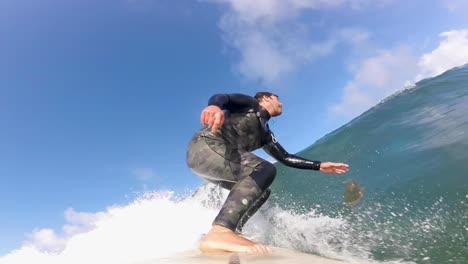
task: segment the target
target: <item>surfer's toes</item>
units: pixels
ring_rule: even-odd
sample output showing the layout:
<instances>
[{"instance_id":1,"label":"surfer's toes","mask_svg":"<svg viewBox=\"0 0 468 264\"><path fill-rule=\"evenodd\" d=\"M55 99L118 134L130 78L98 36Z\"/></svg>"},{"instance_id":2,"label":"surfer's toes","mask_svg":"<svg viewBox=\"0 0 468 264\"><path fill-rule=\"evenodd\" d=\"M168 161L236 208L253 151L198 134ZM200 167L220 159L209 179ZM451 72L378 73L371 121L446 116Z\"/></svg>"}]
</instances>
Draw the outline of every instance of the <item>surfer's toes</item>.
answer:
<instances>
[{"instance_id":1,"label":"surfer's toes","mask_svg":"<svg viewBox=\"0 0 468 264\"><path fill-rule=\"evenodd\" d=\"M265 254L272 253L272 249L262 244L255 244L248 247L247 248L247 253L260 254Z\"/></svg>"}]
</instances>

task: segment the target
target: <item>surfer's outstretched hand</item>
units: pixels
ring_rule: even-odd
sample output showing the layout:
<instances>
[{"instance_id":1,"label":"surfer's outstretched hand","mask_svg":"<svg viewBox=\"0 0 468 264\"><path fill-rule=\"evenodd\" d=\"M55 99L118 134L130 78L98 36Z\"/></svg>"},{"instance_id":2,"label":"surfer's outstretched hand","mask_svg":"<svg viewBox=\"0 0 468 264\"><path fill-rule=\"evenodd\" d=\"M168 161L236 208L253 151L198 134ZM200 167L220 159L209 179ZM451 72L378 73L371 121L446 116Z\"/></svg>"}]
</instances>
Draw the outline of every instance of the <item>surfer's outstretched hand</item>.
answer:
<instances>
[{"instance_id":1,"label":"surfer's outstretched hand","mask_svg":"<svg viewBox=\"0 0 468 264\"><path fill-rule=\"evenodd\" d=\"M210 105L203 109L200 120L203 125L211 127L211 132L214 133L221 127L224 122L224 113L218 106Z\"/></svg>"},{"instance_id":2,"label":"surfer's outstretched hand","mask_svg":"<svg viewBox=\"0 0 468 264\"><path fill-rule=\"evenodd\" d=\"M339 174L346 173L349 169L349 168L348 164L341 163L327 162L322 162L320 165L320 171L326 173L332 173Z\"/></svg>"}]
</instances>

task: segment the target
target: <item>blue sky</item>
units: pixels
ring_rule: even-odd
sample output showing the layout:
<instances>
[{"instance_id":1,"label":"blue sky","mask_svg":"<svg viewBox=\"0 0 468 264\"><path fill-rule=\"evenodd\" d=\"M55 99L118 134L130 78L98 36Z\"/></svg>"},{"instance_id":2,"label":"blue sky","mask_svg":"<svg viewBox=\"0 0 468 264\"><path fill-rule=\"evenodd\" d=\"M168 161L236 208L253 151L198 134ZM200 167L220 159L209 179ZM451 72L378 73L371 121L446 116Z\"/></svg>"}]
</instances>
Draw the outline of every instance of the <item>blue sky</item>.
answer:
<instances>
[{"instance_id":1,"label":"blue sky","mask_svg":"<svg viewBox=\"0 0 468 264\"><path fill-rule=\"evenodd\" d=\"M58 229L66 223L65 212L70 208L78 212L95 212L114 204L127 203L142 191L168 189L180 192L193 189L202 182L190 173L185 163L186 146L192 134L200 128L199 113L213 93L252 93L267 90L277 93L284 104L284 114L271 122L271 127L282 144L292 153L302 150L327 133L339 127L389 95L420 79L437 75L448 69L468 63L468 3L461 0L422 1L318 0L191 0L115 0L111 1L5 0L0 3L0 255L18 247L33 231L46 227Z\"/></svg>"}]
</instances>

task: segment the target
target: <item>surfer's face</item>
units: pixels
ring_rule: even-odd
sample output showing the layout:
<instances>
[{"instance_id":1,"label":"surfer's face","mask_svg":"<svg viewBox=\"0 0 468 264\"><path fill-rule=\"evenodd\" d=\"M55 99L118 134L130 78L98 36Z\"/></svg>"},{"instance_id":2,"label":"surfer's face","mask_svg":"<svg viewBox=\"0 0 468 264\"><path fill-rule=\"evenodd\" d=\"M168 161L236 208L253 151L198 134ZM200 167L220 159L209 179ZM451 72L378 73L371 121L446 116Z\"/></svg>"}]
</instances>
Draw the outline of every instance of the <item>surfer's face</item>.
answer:
<instances>
[{"instance_id":1,"label":"surfer's face","mask_svg":"<svg viewBox=\"0 0 468 264\"><path fill-rule=\"evenodd\" d=\"M281 115L282 111L283 104L279 101L278 97L273 95L274 96L272 96L268 98L267 99L270 104L272 109L272 113L271 114L272 116L276 116Z\"/></svg>"}]
</instances>

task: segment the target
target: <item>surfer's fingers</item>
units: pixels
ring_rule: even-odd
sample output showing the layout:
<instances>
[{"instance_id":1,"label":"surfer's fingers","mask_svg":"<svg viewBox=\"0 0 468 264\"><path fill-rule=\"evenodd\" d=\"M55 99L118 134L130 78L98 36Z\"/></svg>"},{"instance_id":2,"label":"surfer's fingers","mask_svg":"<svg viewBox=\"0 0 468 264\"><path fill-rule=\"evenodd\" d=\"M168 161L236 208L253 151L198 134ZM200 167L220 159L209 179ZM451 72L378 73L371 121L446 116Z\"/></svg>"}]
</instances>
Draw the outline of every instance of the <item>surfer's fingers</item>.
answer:
<instances>
[{"instance_id":1,"label":"surfer's fingers","mask_svg":"<svg viewBox=\"0 0 468 264\"><path fill-rule=\"evenodd\" d=\"M327 173L342 174L347 172L347 170L342 169L334 167L330 167L332 168L329 168L321 170L323 172Z\"/></svg>"},{"instance_id":2,"label":"surfer's fingers","mask_svg":"<svg viewBox=\"0 0 468 264\"><path fill-rule=\"evenodd\" d=\"M202 110L201 114L200 115L200 120L201 124L204 124L202 125L206 124L204 122L204 118L205 110Z\"/></svg>"},{"instance_id":3,"label":"surfer's fingers","mask_svg":"<svg viewBox=\"0 0 468 264\"><path fill-rule=\"evenodd\" d=\"M214 119L216 114L223 114L222 110L219 107L212 105L205 107L202 112L200 121L203 125L207 125L209 126L213 125Z\"/></svg>"},{"instance_id":4,"label":"surfer's fingers","mask_svg":"<svg viewBox=\"0 0 468 264\"><path fill-rule=\"evenodd\" d=\"M213 126L213 124L215 121L215 115L214 113L210 113L209 117L207 121L207 125L209 126Z\"/></svg>"},{"instance_id":5,"label":"surfer's fingers","mask_svg":"<svg viewBox=\"0 0 468 264\"><path fill-rule=\"evenodd\" d=\"M336 170L339 170L345 172L349 170L349 166L346 164L337 164L334 166Z\"/></svg>"},{"instance_id":6,"label":"surfer's fingers","mask_svg":"<svg viewBox=\"0 0 468 264\"><path fill-rule=\"evenodd\" d=\"M271 253L271 249L268 247L264 245L261 245L260 248L261 248L261 252L259 253L264 254Z\"/></svg>"},{"instance_id":7,"label":"surfer's fingers","mask_svg":"<svg viewBox=\"0 0 468 264\"><path fill-rule=\"evenodd\" d=\"M202 113L201 119L201 123L204 125L210 125L210 122L209 124L210 119L213 114L209 111L205 109Z\"/></svg>"},{"instance_id":8,"label":"surfer's fingers","mask_svg":"<svg viewBox=\"0 0 468 264\"><path fill-rule=\"evenodd\" d=\"M273 251L267 246L262 244L258 244L259 248L261 251L260 253L270 253Z\"/></svg>"},{"instance_id":9,"label":"surfer's fingers","mask_svg":"<svg viewBox=\"0 0 468 264\"><path fill-rule=\"evenodd\" d=\"M347 164L342 163L338 163L335 165L341 169L348 169L349 167L349 165Z\"/></svg>"},{"instance_id":10,"label":"surfer's fingers","mask_svg":"<svg viewBox=\"0 0 468 264\"><path fill-rule=\"evenodd\" d=\"M204 125L206 125L205 120L205 116L203 111L200 116L200 123Z\"/></svg>"},{"instance_id":11,"label":"surfer's fingers","mask_svg":"<svg viewBox=\"0 0 468 264\"><path fill-rule=\"evenodd\" d=\"M331 164L335 167L344 168L342 169L349 168L349 165L344 163L332 163L331 161Z\"/></svg>"},{"instance_id":12,"label":"surfer's fingers","mask_svg":"<svg viewBox=\"0 0 468 264\"><path fill-rule=\"evenodd\" d=\"M212 126L212 128L211 132L214 133L218 130L219 127L223 124L224 120L224 114L219 112L217 113L215 113L213 117L214 118Z\"/></svg>"},{"instance_id":13,"label":"surfer's fingers","mask_svg":"<svg viewBox=\"0 0 468 264\"><path fill-rule=\"evenodd\" d=\"M261 253L262 249L261 250L261 245L257 244L256 244L252 246L252 250L253 252L251 253L255 253L257 254Z\"/></svg>"},{"instance_id":14,"label":"surfer's fingers","mask_svg":"<svg viewBox=\"0 0 468 264\"><path fill-rule=\"evenodd\" d=\"M208 108L204 108L206 109L203 109L201 116L201 123L204 125L208 125L208 121L210 116L210 112Z\"/></svg>"}]
</instances>

